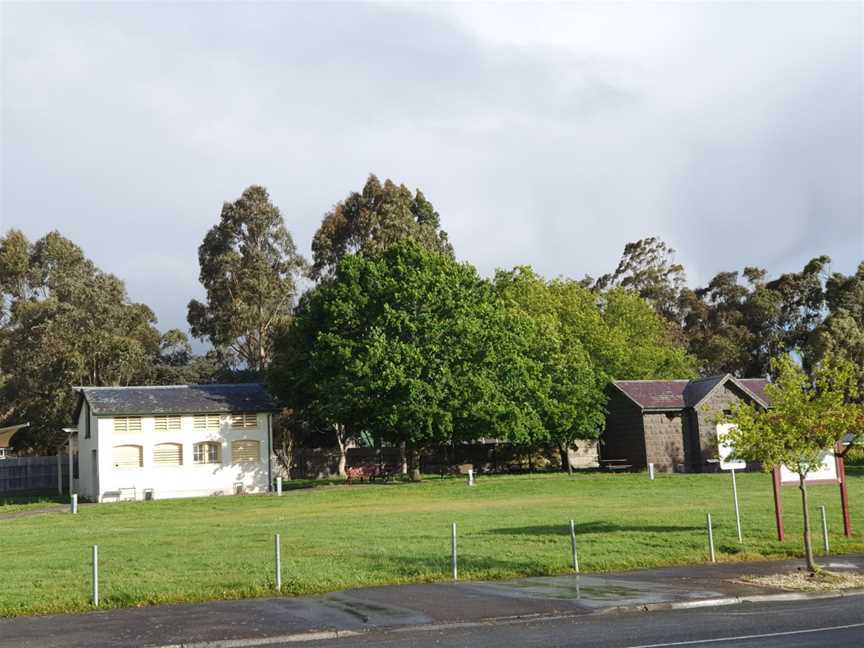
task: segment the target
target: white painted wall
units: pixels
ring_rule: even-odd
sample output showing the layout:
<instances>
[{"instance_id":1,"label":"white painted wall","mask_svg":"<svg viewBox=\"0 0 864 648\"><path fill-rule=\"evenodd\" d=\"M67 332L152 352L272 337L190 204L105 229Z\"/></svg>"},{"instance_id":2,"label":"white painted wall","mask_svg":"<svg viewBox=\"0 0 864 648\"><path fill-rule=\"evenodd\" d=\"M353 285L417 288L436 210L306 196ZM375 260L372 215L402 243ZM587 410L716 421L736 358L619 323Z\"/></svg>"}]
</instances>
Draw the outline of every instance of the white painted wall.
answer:
<instances>
[{"instance_id":1,"label":"white painted wall","mask_svg":"<svg viewBox=\"0 0 864 648\"><path fill-rule=\"evenodd\" d=\"M85 415L83 407L79 425L80 452L79 457L79 492L91 501L113 501L122 492L124 498L133 496L143 500L145 489L152 489L155 499L234 494L236 485L241 483L246 493L267 492L269 485L268 474L269 414L259 412L255 429L231 429L230 420L223 414L220 430L194 430L192 415L183 415L181 429L172 431L155 431L154 416L141 416L141 433L115 432L113 417L92 417L91 422L91 439L85 439ZM119 445L136 445L142 447L143 466L139 468L114 468L112 448ZM161 443L176 443L182 446L182 465L176 466L154 465L153 447ZM231 443L237 440L254 440L259 442L259 462L236 464L232 461ZM221 447L220 464L194 464L194 444L207 441L218 442ZM98 458L98 484L93 481L92 452L95 448Z\"/></svg>"}]
</instances>

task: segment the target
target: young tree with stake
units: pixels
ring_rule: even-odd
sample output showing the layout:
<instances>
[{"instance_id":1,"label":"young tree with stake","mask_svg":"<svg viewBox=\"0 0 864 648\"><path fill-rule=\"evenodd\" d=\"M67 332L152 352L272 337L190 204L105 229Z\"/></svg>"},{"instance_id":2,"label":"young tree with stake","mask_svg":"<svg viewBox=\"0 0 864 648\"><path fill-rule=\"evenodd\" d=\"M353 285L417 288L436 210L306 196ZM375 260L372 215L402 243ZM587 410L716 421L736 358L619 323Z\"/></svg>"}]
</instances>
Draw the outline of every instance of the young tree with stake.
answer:
<instances>
[{"instance_id":1,"label":"young tree with stake","mask_svg":"<svg viewBox=\"0 0 864 648\"><path fill-rule=\"evenodd\" d=\"M848 362L834 358L827 358L815 368L810 376L787 355L777 360L778 379L765 388L772 407L766 410L754 404L743 402L736 405L727 420L735 426L728 432L728 440L734 446L734 457L761 463L765 472L782 464L798 475L804 523L803 537L807 568L812 572L819 571L813 556L807 486L806 480L808 473L819 468L825 452L834 448L839 440L858 426L862 419L862 407L854 402L857 396L857 386L853 368Z\"/></svg>"}]
</instances>

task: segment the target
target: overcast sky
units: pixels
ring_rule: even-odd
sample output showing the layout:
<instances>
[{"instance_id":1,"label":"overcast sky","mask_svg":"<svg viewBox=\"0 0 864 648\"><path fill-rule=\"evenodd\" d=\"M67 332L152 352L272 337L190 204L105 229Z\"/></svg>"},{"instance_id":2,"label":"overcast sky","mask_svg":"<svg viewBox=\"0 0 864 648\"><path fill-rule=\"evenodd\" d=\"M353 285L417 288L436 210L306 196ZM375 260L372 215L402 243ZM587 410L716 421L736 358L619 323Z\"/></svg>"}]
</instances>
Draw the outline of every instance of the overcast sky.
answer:
<instances>
[{"instance_id":1,"label":"overcast sky","mask_svg":"<svg viewBox=\"0 0 864 648\"><path fill-rule=\"evenodd\" d=\"M613 269L626 242L657 234L675 248L694 286L722 271L760 264L773 273L797 270L811 257L828 253L836 270L850 273L864 256L864 92L862 6L859 2L569 5L151 4L18 4L2 4L2 151L0 228L20 227L33 240L54 228L78 243L101 268L125 279L131 298L151 305L162 329L185 326L186 303L200 294L196 250L226 200L235 200L250 183L266 185L304 254L324 212L375 173L423 190L436 207L460 259L469 260L487 275L496 268L528 263L547 276L597 275Z\"/></svg>"}]
</instances>

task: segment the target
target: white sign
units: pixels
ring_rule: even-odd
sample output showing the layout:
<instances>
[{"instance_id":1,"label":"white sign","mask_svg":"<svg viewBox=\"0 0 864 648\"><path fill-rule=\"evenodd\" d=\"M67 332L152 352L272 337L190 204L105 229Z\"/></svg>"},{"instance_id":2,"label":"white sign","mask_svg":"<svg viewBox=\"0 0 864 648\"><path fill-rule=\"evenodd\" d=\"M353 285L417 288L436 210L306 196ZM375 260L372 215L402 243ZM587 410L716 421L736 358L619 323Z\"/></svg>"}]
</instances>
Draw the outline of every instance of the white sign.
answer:
<instances>
[{"instance_id":1,"label":"white sign","mask_svg":"<svg viewBox=\"0 0 864 648\"><path fill-rule=\"evenodd\" d=\"M728 457L734 452L734 446L727 440L728 432L735 426L732 424L718 424L716 429L718 441L718 449L720 461L720 468L723 470L742 470L746 469L746 462L742 460L732 460Z\"/></svg>"},{"instance_id":2,"label":"white sign","mask_svg":"<svg viewBox=\"0 0 864 648\"><path fill-rule=\"evenodd\" d=\"M822 456L820 466L812 468L808 473L805 479L806 483L838 483L836 460L833 452L827 450ZM799 485L799 478L797 472L791 470L782 464L780 471L781 484L786 485Z\"/></svg>"}]
</instances>

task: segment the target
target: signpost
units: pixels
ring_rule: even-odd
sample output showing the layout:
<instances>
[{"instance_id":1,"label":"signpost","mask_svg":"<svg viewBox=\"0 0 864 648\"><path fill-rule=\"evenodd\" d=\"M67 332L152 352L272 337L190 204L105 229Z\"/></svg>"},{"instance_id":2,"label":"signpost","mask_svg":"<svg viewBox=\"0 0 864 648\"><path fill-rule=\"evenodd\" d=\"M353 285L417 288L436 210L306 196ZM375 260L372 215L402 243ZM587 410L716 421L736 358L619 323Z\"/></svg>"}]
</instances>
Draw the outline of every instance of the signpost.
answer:
<instances>
[{"instance_id":1,"label":"signpost","mask_svg":"<svg viewBox=\"0 0 864 648\"><path fill-rule=\"evenodd\" d=\"M840 484L841 503L844 525L844 535L851 536L851 528L849 511L848 496L845 486L845 468L842 455L834 451L826 450L821 457L820 465L809 471L805 478L805 484L812 485ZM772 472L774 484L775 514L777 518L778 540L784 541L784 528L780 495L780 487L785 486L800 486L800 480L797 473L784 465L774 468Z\"/></svg>"},{"instance_id":2,"label":"signpost","mask_svg":"<svg viewBox=\"0 0 864 648\"><path fill-rule=\"evenodd\" d=\"M736 478L735 474L735 470L741 470L746 469L746 462L742 460L734 460L730 458L735 448L727 441L727 437L729 430L734 426L731 424L717 424L718 449L721 470L729 470L731 474L734 506L738 541L743 542Z\"/></svg>"}]
</instances>

